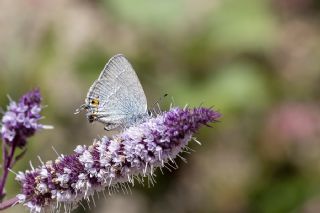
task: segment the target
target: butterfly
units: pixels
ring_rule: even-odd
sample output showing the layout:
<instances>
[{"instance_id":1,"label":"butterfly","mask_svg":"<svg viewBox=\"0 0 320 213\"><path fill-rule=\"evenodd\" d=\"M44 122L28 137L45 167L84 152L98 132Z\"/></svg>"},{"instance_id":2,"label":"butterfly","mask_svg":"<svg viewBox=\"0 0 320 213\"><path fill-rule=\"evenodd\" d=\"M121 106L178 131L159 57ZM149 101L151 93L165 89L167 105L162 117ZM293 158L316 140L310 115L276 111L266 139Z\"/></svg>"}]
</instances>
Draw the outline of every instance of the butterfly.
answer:
<instances>
[{"instance_id":1,"label":"butterfly","mask_svg":"<svg viewBox=\"0 0 320 213\"><path fill-rule=\"evenodd\" d=\"M96 79L89 89L85 101L85 103L78 108L75 113L76 114L83 110L86 110L86 115L89 122L99 121L105 125L104 130L111 130L116 129L119 127L127 128L134 124L142 121L148 117L147 100L144 91L136 74L132 66L125 56L121 54L117 54L108 61L97 80Z\"/></svg>"}]
</instances>

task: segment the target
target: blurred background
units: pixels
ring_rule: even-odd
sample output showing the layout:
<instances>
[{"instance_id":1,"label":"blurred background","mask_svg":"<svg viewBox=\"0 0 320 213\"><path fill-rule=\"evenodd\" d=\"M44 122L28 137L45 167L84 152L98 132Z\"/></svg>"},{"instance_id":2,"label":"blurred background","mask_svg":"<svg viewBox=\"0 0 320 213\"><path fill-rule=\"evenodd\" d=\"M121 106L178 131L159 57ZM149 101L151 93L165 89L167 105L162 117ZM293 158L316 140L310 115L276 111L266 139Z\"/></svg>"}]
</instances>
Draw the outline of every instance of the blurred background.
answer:
<instances>
[{"instance_id":1,"label":"blurred background","mask_svg":"<svg viewBox=\"0 0 320 213\"><path fill-rule=\"evenodd\" d=\"M319 106L320 64L320 3L316 0L169 0L138 0L134 1L116 0L22 0L18 1L0 0L0 104L4 109L8 101L5 95L9 94L14 99L18 99L24 92L39 86L44 97L44 104L49 106L42 111L46 118L41 123L54 125L56 129L41 132L30 140L27 154L14 170L26 170L30 159L38 166L37 154L45 160L56 159L52 146L60 153L68 154L79 144L91 144L95 137L106 134L101 124L89 124L83 114L73 115L74 110L83 103L88 88L97 77L109 58L116 53L123 53L129 58L141 81L150 104L166 93L170 96L161 103L163 109L167 109L172 96L176 105L205 106L214 106L225 116L212 128L203 127L197 136L203 146L191 143L191 147L197 152L186 156L188 164L178 161L180 168L172 173L158 174L158 184L152 188L134 187L132 195L115 194L107 199L100 198L96 209L78 209L73 212L122 213L172 212L177 213L247 213L320 212L320 110ZM11 173L7 187L8 197L13 196L20 190ZM20 205L5 212L25 212Z\"/></svg>"}]
</instances>

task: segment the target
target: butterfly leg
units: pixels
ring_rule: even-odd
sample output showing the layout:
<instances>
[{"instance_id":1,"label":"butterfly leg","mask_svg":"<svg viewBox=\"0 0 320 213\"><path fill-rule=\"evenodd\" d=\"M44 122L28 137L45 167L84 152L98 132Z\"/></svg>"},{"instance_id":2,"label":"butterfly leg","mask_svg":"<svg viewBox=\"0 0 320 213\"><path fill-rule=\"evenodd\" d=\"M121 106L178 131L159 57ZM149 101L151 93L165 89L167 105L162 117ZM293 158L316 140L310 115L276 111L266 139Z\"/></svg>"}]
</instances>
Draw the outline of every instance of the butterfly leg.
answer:
<instances>
[{"instance_id":1,"label":"butterfly leg","mask_svg":"<svg viewBox=\"0 0 320 213\"><path fill-rule=\"evenodd\" d=\"M109 123L105 125L104 128L107 132L108 131L116 129L118 126L119 128L119 124L115 124Z\"/></svg>"}]
</instances>

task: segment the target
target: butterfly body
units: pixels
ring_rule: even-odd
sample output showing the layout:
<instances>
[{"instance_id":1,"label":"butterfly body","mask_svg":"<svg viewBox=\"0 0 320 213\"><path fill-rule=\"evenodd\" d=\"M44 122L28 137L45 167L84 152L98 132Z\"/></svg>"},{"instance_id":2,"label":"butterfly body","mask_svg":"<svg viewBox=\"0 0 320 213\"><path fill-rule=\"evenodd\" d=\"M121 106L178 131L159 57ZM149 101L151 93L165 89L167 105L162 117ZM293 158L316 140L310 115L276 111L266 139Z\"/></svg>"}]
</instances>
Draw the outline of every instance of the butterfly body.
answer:
<instances>
[{"instance_id":1,"label":"butterfly body","mask_svg":"<svg viewBox=\"0 0 320 213\"><path fill-rule=\"evenodd\" d=\"M76 112L77 113L81 110L85 109L88 120L90 122L98 121L104 124L106 130L111 130L120 127L126 128L145 119L148 115L147 108L147 101L143 89L135 72L128 60L123 55L119 54L112 57L105 66L98 79L94 81L88 92L85 100L85 104L80 107Z\"/></svg>"}]
</instances>

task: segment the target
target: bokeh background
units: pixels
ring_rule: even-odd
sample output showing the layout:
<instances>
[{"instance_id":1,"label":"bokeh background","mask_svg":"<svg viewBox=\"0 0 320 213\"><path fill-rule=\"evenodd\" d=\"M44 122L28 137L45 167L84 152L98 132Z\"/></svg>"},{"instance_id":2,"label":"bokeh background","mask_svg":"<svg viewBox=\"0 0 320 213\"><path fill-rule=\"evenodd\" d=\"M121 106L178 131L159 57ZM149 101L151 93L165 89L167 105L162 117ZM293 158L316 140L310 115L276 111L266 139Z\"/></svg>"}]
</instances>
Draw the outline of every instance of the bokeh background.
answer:
<instances>
[{"instance_id":1,"label":"bokeh background","mask_svg":"<svg viewBox=\"0 0 320 213\"><path fill-rule=\"evenodd\" d=\"M124 53L132 63L142 83L150 104L167 92L170 96L160 103L165 110L173 98L176 105L213 106L224 114L223 120L212 128L202 128L197 137L204 145L190 144L197 152L186 156L188 164L178 161L180 168L176 171L158 175L158 184L152 188L134 187L131 195L118 194L105 199L100 197L96 209L78 209L73 212L142 213L152 212L157 213L167 212L182 213L245 213L249 212L266 213L300 212L313 213L320 212L320 109L319 105L320 91L320 3L316 0L165 0L138 0L134 1L118 0L0 0L0 103L3 108L8 102L6 94L16 99L26 91L36 87L40 88L44 97L44 104L49 106L44 110L45 119L41 123L54 125L56 129L42 132L30 140L27 154L14 170L27 170L29 160L38 165L37 154L45 160L56 159L51 147L55 147L58 152L68 154L79 144L90 144L96 136L106 134L100 124L89 124L84 115L73 115L74 111L84 100L88 88L99 74L107 60L116 53ZM7 188L8 196L15 195L20 190L11 173ZM5 212L23 212L22 207L17 206Z\"/></svg>"}]
</instances>

